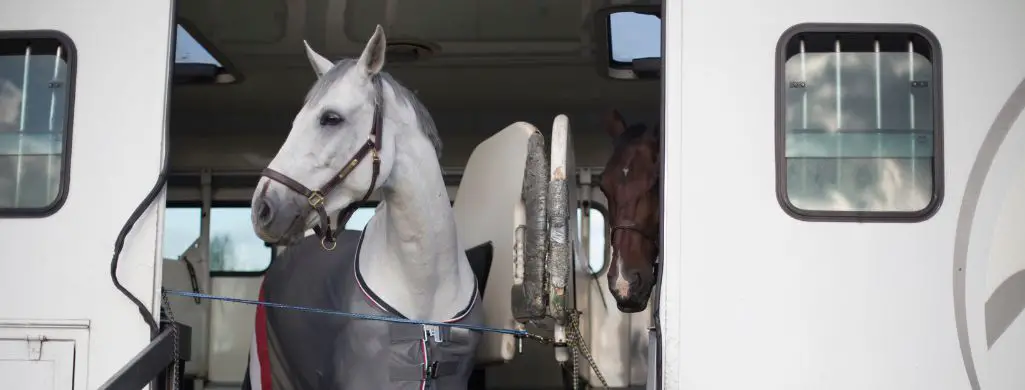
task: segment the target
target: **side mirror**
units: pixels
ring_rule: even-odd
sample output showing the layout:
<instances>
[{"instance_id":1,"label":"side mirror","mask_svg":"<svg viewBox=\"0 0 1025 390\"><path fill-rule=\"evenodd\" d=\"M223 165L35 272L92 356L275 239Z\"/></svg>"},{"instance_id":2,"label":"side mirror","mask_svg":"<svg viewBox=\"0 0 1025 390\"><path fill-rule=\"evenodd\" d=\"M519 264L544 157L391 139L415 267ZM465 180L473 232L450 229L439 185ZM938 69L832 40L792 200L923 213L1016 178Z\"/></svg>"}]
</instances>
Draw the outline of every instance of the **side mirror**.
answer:
<instances>
[{"instance_id":1,"label":"side mirror","mask_svg":"<svg viewBox=\"0 0 1025 390\"><path fill-rule=\"evenodd\" d=\"M626 5L603 8L597 11L594 22L594 33L598 71L603 75L611 78L628 80L639 79L660 79L662 64L662 25L660 5Z\"/></svg>"}]
</instances>

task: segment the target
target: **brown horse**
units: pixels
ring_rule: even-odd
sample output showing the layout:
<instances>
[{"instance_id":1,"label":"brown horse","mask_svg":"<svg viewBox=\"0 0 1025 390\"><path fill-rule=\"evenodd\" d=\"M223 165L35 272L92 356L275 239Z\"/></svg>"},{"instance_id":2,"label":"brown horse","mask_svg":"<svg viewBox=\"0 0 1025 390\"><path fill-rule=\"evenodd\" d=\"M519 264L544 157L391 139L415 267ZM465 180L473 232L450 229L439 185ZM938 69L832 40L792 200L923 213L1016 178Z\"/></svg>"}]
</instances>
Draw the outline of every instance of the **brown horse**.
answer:
<instances>
[{"instance_id":1,"label":"brown horse","mask_svg":"<svg viewBox=\"0 0 1025 390\"><path fill-rule=\"evenodd\" d=\"M605 116L603 125L614 142L614 150L601 175L600 188L607 199L610 216L612 257L607 276L610 291L617 302L618 309L625 313L636 313L645 309L656 281L656 269L659 252L660 212L660 147L657 128L651 130L644 124L627 125L618 111L612 110Z\"/></svg>"}]
</instances>

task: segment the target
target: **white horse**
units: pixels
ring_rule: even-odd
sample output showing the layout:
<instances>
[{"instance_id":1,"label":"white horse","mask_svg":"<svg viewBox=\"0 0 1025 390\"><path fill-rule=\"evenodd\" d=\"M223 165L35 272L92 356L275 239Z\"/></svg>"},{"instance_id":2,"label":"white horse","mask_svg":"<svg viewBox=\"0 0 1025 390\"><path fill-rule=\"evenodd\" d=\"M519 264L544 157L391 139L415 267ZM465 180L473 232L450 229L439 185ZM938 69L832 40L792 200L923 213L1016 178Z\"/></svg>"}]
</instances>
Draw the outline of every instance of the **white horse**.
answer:
<instances>
[{"instance_id":1,"label":"white horse","mask_svg":"<svg viewBox=\"0 0 1025 390\"><path fill-rule=\"evenodd\" d=\"M457 241L455 221L439 163L441 143L431 116L414 95L383 71L387 38L379 25L358 60L344 59L335 64L306 46L306 52L318 77L281 148L262 175L252 200L254 230L265 242L291 245L268 269L260 297L272 302L399 317L422 321L479 323L482 319L476 281L466 255ZM295 388L326 386L333 388L429 388L465 389L479 332L362 320L260 307L257 312L256 333L249 363L253 389L283 383ZM380 187L383 198L364 232L332 232L329 218ZM317 237L303 234L312 227Z\"/></svg>"}]
</instances>

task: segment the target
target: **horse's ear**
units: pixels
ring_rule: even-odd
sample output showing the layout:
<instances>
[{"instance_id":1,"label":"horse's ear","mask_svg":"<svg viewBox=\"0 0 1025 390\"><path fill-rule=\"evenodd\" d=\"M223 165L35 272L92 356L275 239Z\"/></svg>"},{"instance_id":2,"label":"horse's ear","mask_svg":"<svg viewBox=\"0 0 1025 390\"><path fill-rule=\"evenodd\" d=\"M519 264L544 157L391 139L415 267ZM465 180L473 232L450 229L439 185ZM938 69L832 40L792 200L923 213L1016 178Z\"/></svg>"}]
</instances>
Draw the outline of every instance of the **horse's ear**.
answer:
<instances>
[{"instance_id":1,"label":"horse's ear","mask_svg":"<svg viewBox=\"0 0 1025 390\"><path fill-rule=\"evenodd\" d=\"M603 125L611 138L618 138L626 129L626 125L625 121L618 110L612 109L607 112L603 119Z\"/></svg>"},{"instance_id":2,"label":"horse's ear","mask_svg":"<svg viewBox=\"0 0 1025 390\"><path fill-rule=\"evenodd\" d=\"M656 146L660 146L661 142L661 137L659 125L655 125L647 130L645 133L647 138Z\"/></svg>"},{"instance_id":3,"label":"horse's ear","mask_svg":"<svg viewBox=\"0 0 1025 390\"><path fill-rule=\"evenodd\" d=\"M661 155L661 138L660 129L658 125L648 129L646 136L653 145L653 151L658 159Z\"/></svg>"},{"instance_id":4,"label":"horse's ear","mask_svg":"<svg viewBox=\"0 0 1025 390\"><path fill-rule=\"evenodd\" d=\"M387 43L383 28L379 25L377 25L374 33L369 40L358 61L359 67L365 70L367 76L373 76L380 72L385 63L385 55Z\"/></svg>"},{"instance_id":5,"label":"horse's ear","mask_svg":"<svg viewBox=\"0 0 1025 390\"><path fill-rule=\"evenodd\" d=\"M322 77L327 72L335 65L331 61L317 53L311 48L306 40L304 40L305 51L310 62L318 78Z\"/></svg>"}]
</instances>

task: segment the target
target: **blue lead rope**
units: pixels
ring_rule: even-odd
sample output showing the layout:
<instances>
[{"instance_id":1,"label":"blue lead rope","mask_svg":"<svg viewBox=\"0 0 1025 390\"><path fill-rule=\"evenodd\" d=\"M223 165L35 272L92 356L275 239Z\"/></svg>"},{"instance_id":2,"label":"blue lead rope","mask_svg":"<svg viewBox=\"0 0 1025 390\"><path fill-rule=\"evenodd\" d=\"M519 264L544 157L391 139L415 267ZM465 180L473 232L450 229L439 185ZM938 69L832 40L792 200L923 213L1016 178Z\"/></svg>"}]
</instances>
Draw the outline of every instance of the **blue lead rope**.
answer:
<instances>
[{"instance_id":1,"label":"blue lead rope","mask_svg":"<svg viewBox=\"0 0 1025 390\"><path fill-rule=\"evenodd\" d=\"M353 313L299 306L281 304L261 301L227 297L185 291L162 289L166 294L201 299L215 300L292 310L333 315L365 320L371 320L398 323L444 327L459 328L478 331L513 335L517 337L534 339L543 342L547 342L542 337L531 334L525 330L494 328L465 324L425 321L375 315Z\"/></svg>"}]
</instances>

